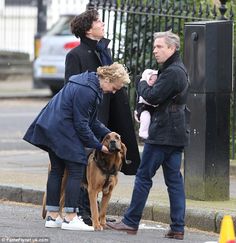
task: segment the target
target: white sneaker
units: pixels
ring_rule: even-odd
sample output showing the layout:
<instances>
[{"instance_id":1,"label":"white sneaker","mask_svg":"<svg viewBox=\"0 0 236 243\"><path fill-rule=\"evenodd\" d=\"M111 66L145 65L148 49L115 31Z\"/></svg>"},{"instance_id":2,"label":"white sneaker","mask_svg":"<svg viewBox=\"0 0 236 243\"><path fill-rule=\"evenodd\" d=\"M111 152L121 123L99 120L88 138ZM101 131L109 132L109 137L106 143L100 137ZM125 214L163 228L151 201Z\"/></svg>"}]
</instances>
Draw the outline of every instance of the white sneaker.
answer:
<instances>
[{"instance_id":1,"label":"white sneaker","mask_svg":"<svg viewBox=\"0 0 236 243\"><path fill-rule=\"evenodd\" d=\"M62 224L63 220L59 215L56 219L54 219L50 216L48 216L45 223L45 227L50 228L60 228Z\"/></svg>"},{"instance_id":2,"label":"white sneaker","mask_svg":"<svg viewBox=\"0 0 236 243\"><path fill-rule=\"evenodd\" d=\"M73 230L90 231L94 231L94 228L91 226L89 226L82 221L84 220L80 217L76 216L72 219L74 220L69 221L69 222L64 219L64 221L62 223L61 229L69 230Z\"/></svg>"}]
</instances>

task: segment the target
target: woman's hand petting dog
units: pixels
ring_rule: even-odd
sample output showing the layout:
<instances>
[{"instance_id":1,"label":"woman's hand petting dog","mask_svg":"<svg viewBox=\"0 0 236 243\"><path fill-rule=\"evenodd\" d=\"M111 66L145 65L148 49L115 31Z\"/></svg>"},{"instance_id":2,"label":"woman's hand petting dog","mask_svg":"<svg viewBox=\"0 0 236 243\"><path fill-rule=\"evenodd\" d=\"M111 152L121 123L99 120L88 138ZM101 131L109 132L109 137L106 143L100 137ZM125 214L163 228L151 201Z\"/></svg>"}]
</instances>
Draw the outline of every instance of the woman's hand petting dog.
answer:
<instances>
[{"instance_id":1,"label":"woman's hand petting dog","mask_svg":"<svg viewBox=\"0 0 236 243\"><path fill-rule=\"evenodd\" d=\"M104 145L102 145L102 147L101 151L104 153L109 154L110 153L108 148Z\"/></svg>"}]
</instances>

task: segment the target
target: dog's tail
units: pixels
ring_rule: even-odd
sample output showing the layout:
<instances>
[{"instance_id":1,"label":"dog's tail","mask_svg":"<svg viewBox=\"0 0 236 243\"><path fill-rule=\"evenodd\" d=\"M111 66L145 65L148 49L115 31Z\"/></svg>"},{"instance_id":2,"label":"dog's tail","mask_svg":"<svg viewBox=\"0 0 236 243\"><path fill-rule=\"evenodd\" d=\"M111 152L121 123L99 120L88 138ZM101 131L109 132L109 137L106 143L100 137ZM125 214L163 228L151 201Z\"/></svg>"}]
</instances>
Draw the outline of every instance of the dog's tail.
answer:
<instances>
[{"instance_id":1,"label":"dog's tail","mask_svg":"<svg viewBox=\"0 0 236 243\"><path fill-rule=\"evenodd\" d=\"M43 196L42 209L42 218L45 219L46 217L47 212L46 207L46 194L45 192Z\"/></svg>"}]
</instances>

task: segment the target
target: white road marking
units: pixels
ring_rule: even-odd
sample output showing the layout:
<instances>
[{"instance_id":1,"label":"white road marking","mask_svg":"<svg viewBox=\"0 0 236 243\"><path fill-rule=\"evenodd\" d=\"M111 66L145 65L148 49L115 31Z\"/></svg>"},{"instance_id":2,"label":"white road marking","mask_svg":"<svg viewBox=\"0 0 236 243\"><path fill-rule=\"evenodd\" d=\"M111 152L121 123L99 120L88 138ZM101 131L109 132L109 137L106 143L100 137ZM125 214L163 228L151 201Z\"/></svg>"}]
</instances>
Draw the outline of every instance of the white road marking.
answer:
<instances>
[{"instance_id":1,"label":"white road marking","mask_svg":"<svg viewBox=\"0 0 236 243\"><path fill-rule=\"evenodd\" d=\"M150 226L152 225L147 225L143 223L139 225L139 229L147 229L162 230L166 230L166 228L162 227L164 226L158 225L154 225Z\"/></svg>"}]
</instances>

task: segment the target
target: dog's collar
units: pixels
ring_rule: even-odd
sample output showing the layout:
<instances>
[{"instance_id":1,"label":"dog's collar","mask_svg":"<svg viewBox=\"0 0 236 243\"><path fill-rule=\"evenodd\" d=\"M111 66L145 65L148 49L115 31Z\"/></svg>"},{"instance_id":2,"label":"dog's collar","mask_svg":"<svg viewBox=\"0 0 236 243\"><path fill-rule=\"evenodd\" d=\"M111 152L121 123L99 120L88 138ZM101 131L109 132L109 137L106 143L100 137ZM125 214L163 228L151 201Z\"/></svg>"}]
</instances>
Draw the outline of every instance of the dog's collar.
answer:
<instances>
[{"instance_id":1,"label":"dog's collar","mask_svg":"<svg viewBox=\"0 0 236 243\"><path fill-rule=\"evenodd\" d=\"M106 161L103 159L99 158L99 161L97 157L98 157L96 152L95 151L94 157L95 158L93 158L97 166L102 172L104 175L109 176L113 175L116 176L118 172L115 166L114 164L111 169L105 167Z\"/></svg>"},{"instance_id":2,"label":"dog's collar","mask_svg":"<svg viewBox=\"0 0 236 243\"><path fill-rule=\"evenodd\" d=\"M94 156L94 158L93 159L97 166L100 170L106 177L103 187L104 188L106 188L109 184L110 175L111 176L115 176L119 173L118 172L116 168L114 164L111 169L106 168L106 162L105 160L100 158L98 159L97 153L95 151Z\"/></svg>"}]
</instances>

